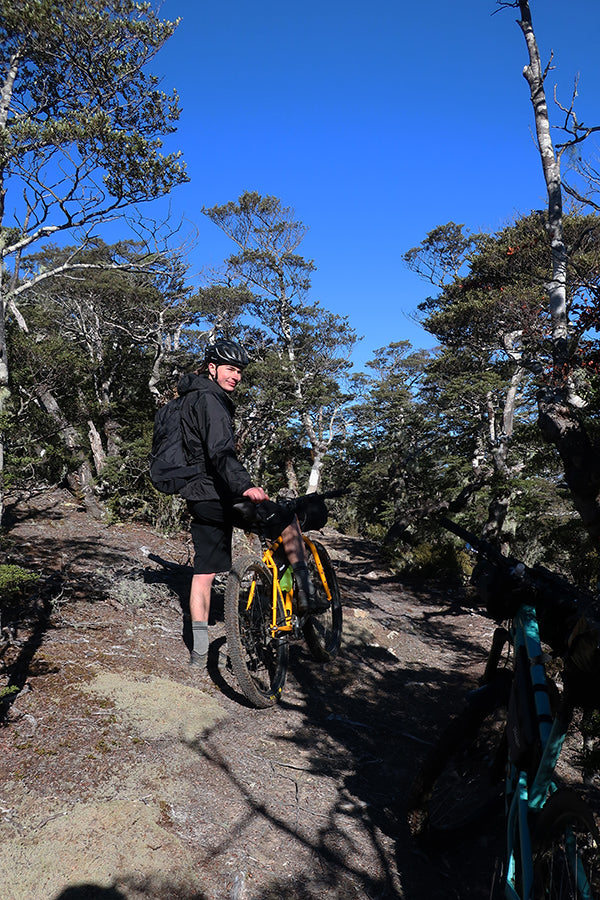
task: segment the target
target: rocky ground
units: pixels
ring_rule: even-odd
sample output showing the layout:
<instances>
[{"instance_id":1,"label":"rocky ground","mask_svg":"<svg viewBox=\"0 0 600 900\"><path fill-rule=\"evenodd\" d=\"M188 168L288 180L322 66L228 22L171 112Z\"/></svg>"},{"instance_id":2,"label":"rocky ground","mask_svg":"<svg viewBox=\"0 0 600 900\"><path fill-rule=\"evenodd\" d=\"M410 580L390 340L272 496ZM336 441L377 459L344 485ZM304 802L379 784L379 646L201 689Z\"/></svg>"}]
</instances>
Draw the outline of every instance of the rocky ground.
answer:
<instances>
[{"instance_id":1,"label":"rocky ground","mask_svg":"<svg viewBox=\"0 0 600 900\"><path fill-rule=\"evenodd\" d=\"M187 534L167 538L138 525L107 526L87 516L68 493L52 490L11 507L3 557L42 573L47 591L20 610L2 607L4 636L12 638L4 653L0 773L0 895L3 900L306 900L488 898L501 840L496 826L447 852L427 855L410 840L403 808L410 780L436 732L480 673L494 623L450 589L403 583L382 566L372 545L325 528L320 536L336 564L344 603L344 644L338 659L324 668L313 662L303 644L293 646L287 685L280 705L262 712L248 706L227 666L222 603L223 579L218 582L211 618L209 672L203 676L189 670L183 612L190 576Z\"/></svg>"}]
</instances>

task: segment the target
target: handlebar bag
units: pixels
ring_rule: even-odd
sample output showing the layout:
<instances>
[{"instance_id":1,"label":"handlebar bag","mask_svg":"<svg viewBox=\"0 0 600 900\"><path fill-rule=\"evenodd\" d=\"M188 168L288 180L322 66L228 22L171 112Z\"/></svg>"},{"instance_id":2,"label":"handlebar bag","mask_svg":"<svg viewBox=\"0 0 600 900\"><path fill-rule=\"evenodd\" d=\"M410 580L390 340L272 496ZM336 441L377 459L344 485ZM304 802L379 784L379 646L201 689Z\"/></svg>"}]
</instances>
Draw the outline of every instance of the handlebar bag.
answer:
<instances>
[{"instance_id":1,"label":"handlebar bag","mask_svg":"<svg viewBox=\"0 0 600 900\"><path fill-rule=\"evenodd\" d=\"M302 531L317 530L321 529L326 523L328 519L328 511L324 500L317 494L308 494L298 498L294 503L295 509L300 525Z\"/></svg>"}]
</instances>

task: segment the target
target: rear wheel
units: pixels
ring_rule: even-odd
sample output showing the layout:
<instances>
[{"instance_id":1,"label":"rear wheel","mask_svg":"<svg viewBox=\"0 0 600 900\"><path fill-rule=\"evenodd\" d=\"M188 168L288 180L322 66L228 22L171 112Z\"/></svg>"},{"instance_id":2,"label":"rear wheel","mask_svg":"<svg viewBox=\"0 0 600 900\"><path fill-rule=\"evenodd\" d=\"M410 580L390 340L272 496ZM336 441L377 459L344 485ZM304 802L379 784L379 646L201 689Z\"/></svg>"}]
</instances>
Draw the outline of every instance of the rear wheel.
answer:
<instances>
[{"instance_id":1,"label":"rear wheel","mask_svg":"<svg viewBox=\"0 0 600 900\"><path fill-rule=\"evenodd\" d=\"M598 858L600 839L592 812L584 801L571 790L561 789L549 798L540 814L532 839L534 868L532 900L598 900L600 896L600 862Z\"/></svg>"},{"instance_id":2,"label":"rear wheel","mask_svg":"<svg viewBox=\"0 0 600 900\"><path fill-rule=\"evenodd\" d=\"M311 542L313 549L307 543L307 552L309 573L316 593L318 597L327 599L327 593L323 581L323 575L331 594L327 609L318 615L310 616L303 627L304 636L312 657L319 662L326 662L334 658L339 650L341 644L342 626L342 609L340 593L336 575L330 558L325 548L318 542ZM319 563L323 574L319 570Z\"/></svg>"},{"instance_id":3,"label":"rear wheel","mask_svg":"<svg viewBox=\"0 0 600 900\"><path fill-rule=\"evenodd\" d=\"M492 683L481 688L470 705L452 720L424 761L412 785L408 800L408 820L411 831L415 837L434 843L460 836L488 813L499 807L504 788L505 766L507 755L505 696L508 688L501 684Z\"/></svg>"},{"instance_id":4,"label":"rear wheel","mask_svg":"<svg viewBox=\"0 0 600 900\"><path fill-rule=\"evenodd\" d=\"M281 695L286 679L288 660L288 643L285 637L273 638L271 631L272 609L272 579L268 570L261 561L253 557L245 557L235 563L228 577L224 603L224 615L228 649L234 674L245 697L257 708L266 708L275 704ZM284 615L283 608L278 609L278 617Z\"/></svg>"}]
</instances>

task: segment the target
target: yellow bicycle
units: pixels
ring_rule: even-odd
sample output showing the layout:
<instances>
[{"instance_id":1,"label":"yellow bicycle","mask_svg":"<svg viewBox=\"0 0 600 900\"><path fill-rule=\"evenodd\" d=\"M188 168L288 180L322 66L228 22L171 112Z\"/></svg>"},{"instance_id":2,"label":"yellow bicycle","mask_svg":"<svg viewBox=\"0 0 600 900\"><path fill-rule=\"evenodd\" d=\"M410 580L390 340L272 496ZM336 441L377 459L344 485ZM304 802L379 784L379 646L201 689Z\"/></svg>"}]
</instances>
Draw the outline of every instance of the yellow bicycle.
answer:
<instances>
[{"instance_id":1,"label":"yellow bicycle","mask_svg":"<svg viewBox=\"0 0 600 900\"><path fill-rule=\"evenodd\" d=\"M265 544L262 556L245 556L235 562L228 576L224 602L224 616L229 659L238 684L248 701L258 709L273 706L281 696L286 681L290 641L304 638L312 656L317 662L327 662L335 657L340 647L342 631L342 609L338 581L328 553L322 545L303 534L307 552L309 572L317 595L327 598L327 609L318 615L296 616L294 601L294 577L284 553L281 538L270 544Z\"/></svg>"}]
</instances>

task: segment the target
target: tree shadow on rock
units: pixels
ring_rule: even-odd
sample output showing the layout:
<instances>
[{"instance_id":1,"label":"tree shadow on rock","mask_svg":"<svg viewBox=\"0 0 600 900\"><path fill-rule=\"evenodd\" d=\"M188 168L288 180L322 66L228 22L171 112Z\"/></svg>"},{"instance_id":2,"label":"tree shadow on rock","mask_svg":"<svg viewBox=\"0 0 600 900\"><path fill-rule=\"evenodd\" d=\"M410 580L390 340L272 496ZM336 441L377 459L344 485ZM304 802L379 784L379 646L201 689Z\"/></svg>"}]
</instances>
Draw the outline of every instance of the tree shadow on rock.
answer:
<instances>
[{"instance_id":1,"label":"tree shadow on rock","mask_svg":"<svg viewBox=\"0 0 600 900\"><path fill-rule=\"evenodd\" d=\"M46 633L51 626L52 604L52 596L61 580L50 577L41 587L28 604L19 610L18 619L14 619L15 633L23 632L24 637L14 643L18 650L4 670L8 676L0 700L0 724L5 724L11 707L26 684L31 673L33 661L36 653L43 643ZM3 611L3 623L7 624L6 607Z\"/></svg>"},{"instance_id":2,"label":"tree shadow on rock","mask_svg":"<svg viewBox=\"0 0 600 900\"><path fill-rule=\"evenodd\" d=\"M414 662L409 668L401 665L386 649L374 646L347 647L341 659L324 669L308 661L305 653L293 654L292 663L294 677L300 686L306 707L305 726L289 739L307 752L318 745L312 764L315 772L326 772L333 759L344 774L338 793L337 809L331 815L339 822L338 832L345 833L352 823L370 836L371 844L379 852L381 896L427 897L431 900L456 897L463 899L488 896L502 836L494 826L459 847L445 848L443 853L427 854L411 838L406 817L406 798L418 765L453 710L461 708L466 691L474 686L472 663L474 651L482 651L470 641L456 637L449 622L447 629L426 621L423 625L438 645L448 646L461 663L449 671ZM401 883L403 894L394 894L396 879ZM458 880L454 881L451 872L456 871Z\"/></svg>"},{"instance_id":3,"label":"tree shadow on rock","mask_svg":"<svg viewBox=\"0 0 600 900\"><path fill-rule=\"evenodd\" d=\"M347 645L341 658L324 667L313 662L304 648L296 644L291 655L289 690L285 690L278 708L302 715L301 725L288 733L277 732L276 745L289 744L282 758L299 763L290 766L274 752L272 762L280 777L296 784L296 803L278 803L262 783L260 789L253 786L265 771L264 749L253 744L244 750L258 762L250 780L240 767L242 761L221 752L218 725L200 741L188 744L230 781L232 796L241 797L244 811L209 853L213 860L243 848L249 859L263 852L278 853L276 861L269 860L269 869L286 861L281 847L289 847L293 865L301 866L301 876L272 878L268 885L254 885L254 898L280 897L289 900L315 900L322 897L350 900L367 897L389 898L426 897L430 900L484 896L493 865L476 843L461 849L462 872L469 871L469 887L456 894L445 857L428 857L410 838L405 812L405 799L419 760L427 750L448 709L447 694L459 696L472 684L470 675L458 670L445 671L423 665L406 669L384 647ZM257 820L280 837L256 845ZM324 791L330 800L310 808L310 791ZM266 746L274 743L268 735L268 712L264 714ZM464 642L464 656L473 650L469 641ZM310 864L298 862L306 856Z\"/></svg>"}]
</instances>

